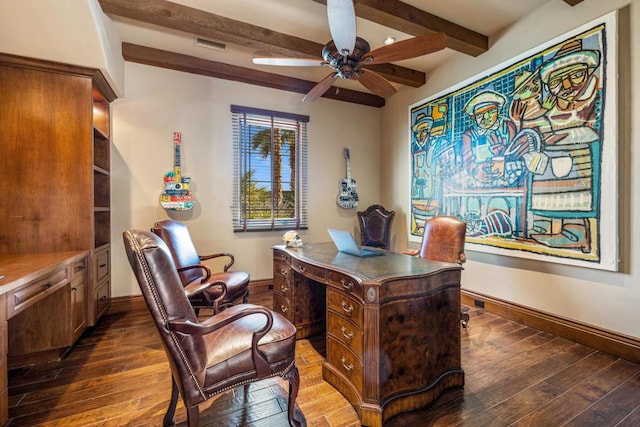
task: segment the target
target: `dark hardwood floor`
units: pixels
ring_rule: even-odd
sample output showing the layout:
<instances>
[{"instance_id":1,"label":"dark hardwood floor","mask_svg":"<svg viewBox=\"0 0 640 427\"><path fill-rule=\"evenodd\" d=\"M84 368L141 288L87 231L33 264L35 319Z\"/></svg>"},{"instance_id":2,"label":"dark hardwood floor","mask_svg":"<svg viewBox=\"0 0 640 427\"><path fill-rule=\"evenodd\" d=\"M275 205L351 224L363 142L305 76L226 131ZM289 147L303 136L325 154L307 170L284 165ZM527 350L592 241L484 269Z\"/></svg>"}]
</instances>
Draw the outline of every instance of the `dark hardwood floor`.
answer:
<instances>
[{"instance_id":1,"label":"dark hardwood floor","mask_svg":"<svg viewBox=\"0 0 640 427\"><path fill-rule=\"evenodd\" d=\"M393 426L640 426L640 365L610 355L472 308L469 327L462 332L462 359L466 377L465 389L451 389L427 408L392 418L384 425ZM170 375L167 360L147 310L106 316L93 330L86 333L67 357L60 362L9 371L9 426L160 426L170 394ZM286 382L277 378L234 389L201 407L201 426L286 426ZM341 395L321 378L321 365L325 349L323 337L314 337L297 343L297 363L302 377L297 409L304 414L308 426L360 426L355 411ZM252 302L271 306L271 294L252 295ZM186 414L180 403L176 418L179 425L186 426Z\"/></svg>"}]
</instances>

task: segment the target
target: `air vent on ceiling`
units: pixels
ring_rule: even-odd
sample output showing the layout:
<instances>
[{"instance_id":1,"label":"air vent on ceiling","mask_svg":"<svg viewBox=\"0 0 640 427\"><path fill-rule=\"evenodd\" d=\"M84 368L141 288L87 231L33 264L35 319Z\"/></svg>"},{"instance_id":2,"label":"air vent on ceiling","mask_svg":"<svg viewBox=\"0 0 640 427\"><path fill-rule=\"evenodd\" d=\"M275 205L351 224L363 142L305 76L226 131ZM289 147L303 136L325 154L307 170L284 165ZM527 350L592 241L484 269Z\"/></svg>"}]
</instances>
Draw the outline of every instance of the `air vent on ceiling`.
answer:
<instances>
[{"instance_id":1,"label":"air vent on ceiling","mask_svg":"<svg viewBox=\"0 0 640 427\"><path fill-rule=\"evenodd\" d=\"M196 36L195 39L195 44L199 46L217 50L221 51L225 51L226 47L226 45L222 43L212 40Z\"/></svg>"}]
</instances>

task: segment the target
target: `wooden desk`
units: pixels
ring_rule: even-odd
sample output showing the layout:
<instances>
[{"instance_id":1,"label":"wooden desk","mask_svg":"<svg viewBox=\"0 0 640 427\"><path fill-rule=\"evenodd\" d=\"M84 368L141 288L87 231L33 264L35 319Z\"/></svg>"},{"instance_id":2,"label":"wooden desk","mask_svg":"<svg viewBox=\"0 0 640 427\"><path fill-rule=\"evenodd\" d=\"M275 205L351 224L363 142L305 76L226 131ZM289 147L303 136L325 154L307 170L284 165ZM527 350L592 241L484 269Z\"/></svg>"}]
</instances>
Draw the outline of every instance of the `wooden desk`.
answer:
<instances>
[{"instance_id":1,"label":"wooden desk","mask_svg":"<svg viewBox=\"0 0 640 427\"><path fill-rule=\"evenodd\" d=\"M15 354L15 358L31 360L24 355L34 353L41 357L61 356L59 352L71 345L86 323L84 296L79 294L80 290L86 292L87 271L89 251L70 251L68 252L20 255L0 255L0 274L5 275L0 281L0 425L5 425L8 420L8 353ZM77 301L83 301L78 309Z\"/></svg>"},{"instance_id":2,"label":"wooden desk","mask_svg":"<svg viewBox=\"0 0 640 427\"><path fill-rule=\"evenodd\" d=\"M323 366L323 377L344 395L358 412L363 425L378 426L393 415L423 407L437 398L446 388L464 385L464 373L461 366L460 321L460 280L462 267L456 264L428 261L406 255L390 252L381 257L361 258L337 252L333 243L307 244L300 248L274 247L274 309L290 320L298 329L298 338L326 332L327 358Z\"/></svg>"}]
</instances>

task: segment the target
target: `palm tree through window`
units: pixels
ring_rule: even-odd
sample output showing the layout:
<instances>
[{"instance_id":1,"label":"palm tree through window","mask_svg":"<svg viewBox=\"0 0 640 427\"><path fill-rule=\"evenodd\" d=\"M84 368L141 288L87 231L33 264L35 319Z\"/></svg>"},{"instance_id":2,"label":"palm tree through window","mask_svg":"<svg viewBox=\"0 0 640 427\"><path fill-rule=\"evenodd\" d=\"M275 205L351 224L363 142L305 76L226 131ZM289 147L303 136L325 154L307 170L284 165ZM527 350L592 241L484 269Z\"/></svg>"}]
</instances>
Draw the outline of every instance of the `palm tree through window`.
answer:
<instances>
[{"instance_id":1,"label":"palm tree through window","mask_svg":"<svg viewBox=\"0 0 640 427\"><path fill-rule=\"evenodd\" d=\"M302 229L307 228L306 201L306 154L307 148L306 125L310 118L306 116L238 106L231 106L233 125L234 153L234 203L233 207L234 231L275 230Z\"/></svg>"}]
</instances>

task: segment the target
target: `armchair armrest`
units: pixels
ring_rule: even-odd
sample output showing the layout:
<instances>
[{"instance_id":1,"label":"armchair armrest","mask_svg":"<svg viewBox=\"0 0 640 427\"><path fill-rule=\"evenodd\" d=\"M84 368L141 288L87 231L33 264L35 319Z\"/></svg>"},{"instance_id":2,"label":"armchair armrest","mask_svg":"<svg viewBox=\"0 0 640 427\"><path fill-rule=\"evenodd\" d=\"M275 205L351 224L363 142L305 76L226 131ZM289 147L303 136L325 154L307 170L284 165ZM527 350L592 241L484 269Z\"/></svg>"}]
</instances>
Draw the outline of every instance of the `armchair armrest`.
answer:
<instances>
[{"instance_id":1,"label":"armchair armrest","mask_svg":"<svg viewBox=\"0 0 640 427\"><path fill-rule=\"evenodd\" d=\"M402 254L413 256L414 256L418 255L419 251L418 249L414 249L412 250L407 250L402 252Z\"/></svg>"},{"instance_id":2,"label":"armchair armrest","mask_svg":"<svg viewBox=\"0 0 640 427\"><path fill-rule=\"evenodd\" d=\"M226 265L225 263L224 270L225 272L234 264L235 260L234 256L232 254L228 253L218 253L214 254L204 255L199 255L201 261L203 261L216 258L225 256L229 258L230 260Z\"/></svg>"},{"instance_id":3,"label":"armchair armrest","mask_svg":"<svg viewBox=\"0 0 640 427\"><path fill-rule=\"evenodd\" d=\"M216 286L222 288L222 294L212 301L214 312L217 312L219 302L226 298L227 291L227 287L225 282L221 280L217 280L215 275L212 276L210 268L203 264L197 264L191 266L183 267L178 269L179 272L191 269L198 268L202 269L205 273L200 281L193 281L185 286L184 290L187 297L199 294L211 287ZM207 294L205 294L205 298L207 298Z\"/></svg>"},{"instance_id":4,"label":"armchair armrest","mask_svg":"<svg viewBox=\"0 0 640 427\"><path fill-rule=\"evenodd\" d=\"M200 323L196 323L184 318L168 320L166 324L167 330L186 335L205 335L227 326L243 317L254 314L263 314L267 320L265 325L259 330L253 331L251 348L254 365L259 375L268 375L270 369L268 363L263 355L258 349L258 344L261 338L265 336L271 328L273 324L273 315L271 311L263 307L255 306L251 307L230 315L223 312L212 316Z\"/></svg>"}]
</instances>

